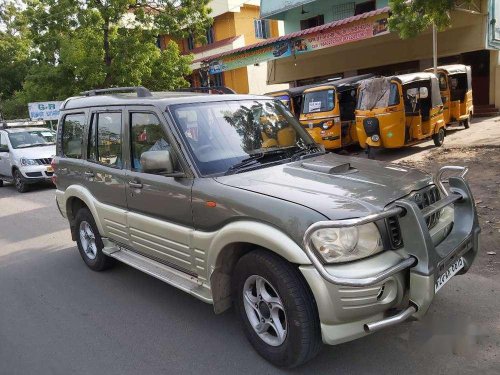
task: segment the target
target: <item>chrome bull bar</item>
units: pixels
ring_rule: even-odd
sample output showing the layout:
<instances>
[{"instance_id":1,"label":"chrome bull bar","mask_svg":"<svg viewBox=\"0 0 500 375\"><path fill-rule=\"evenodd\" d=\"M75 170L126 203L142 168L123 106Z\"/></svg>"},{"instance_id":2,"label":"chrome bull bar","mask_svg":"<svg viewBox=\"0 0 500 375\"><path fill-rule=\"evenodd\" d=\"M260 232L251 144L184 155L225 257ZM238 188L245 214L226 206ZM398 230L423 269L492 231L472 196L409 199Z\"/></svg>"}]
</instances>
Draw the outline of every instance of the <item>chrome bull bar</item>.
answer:
<instances>
[{"instance_id":1,"label":"chrome bull bar","mask_svg":"<svg viewBox=\"0 0 500 375\"><path fill-rule=\"evenodd\" d=\"M437 254L429 254L429 250L437 250L432 243L425 219L440 210L465 198L464 203L473 209L473 204L471 200L470 191L464 179L468 171L467 167L445 166L440 169L436 175L434 182L446 197L420 210L415 203L407 200L400 200L395 202L395 206L385 211L360 218L318 222L310 226L304 236L304 247L306 254L320 275L327 281L337 285L355 287L364 287L376 284L391 276L414 266L417 273L423 270L432 271L434 265L438 264ZM313 249L311 238L313 233L318 229L331 228L340 228L361 225L394 216L404 218L411 227L420 232L419 240L424 242L419 250L414 255L410 255L396 264L373 276L364 278L347 278L334 275L327 271L323 263ZM395 315L376 322L364 324L365 332L373 332L403 322L419 311L419 304L412 303L409 307ZM451 195L445 188L441 179L445 171L461 171L459 178L454 178L450 181ZM446 245L455 246L456 239L451 239ZM465 213L462 208L460 213Z\"/></svg>"}]
</instances>

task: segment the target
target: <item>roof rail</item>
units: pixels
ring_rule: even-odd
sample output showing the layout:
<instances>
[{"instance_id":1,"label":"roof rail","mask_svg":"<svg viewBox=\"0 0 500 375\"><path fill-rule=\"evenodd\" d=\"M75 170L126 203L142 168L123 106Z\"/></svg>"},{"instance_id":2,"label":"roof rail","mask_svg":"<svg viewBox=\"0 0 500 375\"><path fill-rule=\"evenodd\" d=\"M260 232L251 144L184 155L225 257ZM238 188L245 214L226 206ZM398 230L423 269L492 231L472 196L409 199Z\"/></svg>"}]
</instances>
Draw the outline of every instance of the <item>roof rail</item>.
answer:
<instances>
[{"instance_id":1,"label":"roof rail","mask_svg":"<svg viewBox=\"0 0 500 375\"><path fill-rule=\"evenodd\" d=\"M109 93L124 93L133 92L137 93L137 97L148 97L152 96L151 92L146 88L142 86L135 86L133 87L119 87L113 88L97 89L85 91L80 94L83 96L92 96L101 95Z\"/></svg>"},{"instance_id":2,"label":"roof rail","mask_svg":"<svg viewBox=\"0 0 500 375\"><path fill-rule=\"evenodd\" d=\"M208 87L195 87L183 88L179 88L173 91L184 92L208 92L212 94L236 94L236 92L230 88L225 86L212 86Z\"/></svg>"},{"instance_id":3,"label":"roof rail","mask_svg":"<svg viewBox=\"0 0 500 375\"><path fill-rule=\"evenodd\" d=\"M20 127L31 127L42 126L46 126L46 124L44 120L33 121L29 119L17 119L15 120L3 120L0 124L0 129L4 129Z\"/></svg>"}]
</instances>

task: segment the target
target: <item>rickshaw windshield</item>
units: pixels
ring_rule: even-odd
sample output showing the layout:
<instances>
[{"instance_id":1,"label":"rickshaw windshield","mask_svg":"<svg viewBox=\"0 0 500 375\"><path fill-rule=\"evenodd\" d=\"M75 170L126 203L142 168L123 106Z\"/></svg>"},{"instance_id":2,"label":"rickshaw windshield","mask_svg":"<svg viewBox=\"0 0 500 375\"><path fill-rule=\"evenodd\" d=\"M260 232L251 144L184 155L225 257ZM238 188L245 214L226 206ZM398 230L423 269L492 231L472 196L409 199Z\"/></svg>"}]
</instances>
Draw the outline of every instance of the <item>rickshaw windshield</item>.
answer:
<instances>
[{"instance_id":1,"label":"rickshaw windshield","mask_svg":"<svg viewBox=\"0 0 500 375\"><path fill-rule=\"evenodd\" d=\"M307 114L310 113L330 111L335 108L335 89L324 90L311 92L304 94L303 109L303 113Z\"/></svg>"},{"instance_id":2,"label":"rickshaw windshield","mask_svg":"<svg viewBox=\"0 0 500 375\"><path fill-rule=\"evenodd\" d=\"M383 108L393 106L399 104L400 100L398 86L396 83L392 83L388 78L378 78L364 81L360 84L359 95L357 105L357 110L372 110L378 108Z\"/></svg>"}]
</instances>

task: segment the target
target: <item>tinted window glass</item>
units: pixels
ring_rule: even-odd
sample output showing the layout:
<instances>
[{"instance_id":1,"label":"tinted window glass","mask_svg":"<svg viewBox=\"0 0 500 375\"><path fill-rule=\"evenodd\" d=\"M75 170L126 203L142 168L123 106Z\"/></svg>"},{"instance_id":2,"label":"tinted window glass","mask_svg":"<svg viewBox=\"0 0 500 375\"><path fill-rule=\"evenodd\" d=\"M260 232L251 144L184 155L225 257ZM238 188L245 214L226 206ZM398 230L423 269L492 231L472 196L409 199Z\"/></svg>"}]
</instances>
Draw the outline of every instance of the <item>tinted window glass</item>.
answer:
<instances>
[{"instance_id":1,"label":"tinted window glass","mask_svg":"<svg viewBox=\"0 0 500 375\"><path fill-rule=\"evenodd\" d=\"M96 161L97 159L96 135L97 121L97 114L93 114L92 117L91 124L89 129L88 150L88 159Z\"/></svg>"},{"instance_id":2,"label":"tinted window glass","mask_svg":"<svg viewBox=\"0 0 500 375\"><path fill-rule=\"evenodd\" d=\"M99 113L97 123L97 156L100 163L109 165L115 167L121 168L122 164L121 145L121 135L122 131L121 124L121 113Z\"/></svg>"},{"instance_id":3,"label":"tinted window glass","mask_svg":"<svg viewBox=\"0 0 500 375\"><path fill-rule=\"evenodd\" d=\"M147 151L152 151L171 150L170 146L164 133L160 122L155 114L147 113L132 113L130 122L131 130L131 155L132 169L138 171L142 171L140 158L142 154Z\"/></svg>"},{"instance_id":4,"label":"tinted window glass","mask_svg":"<svg viewBox=\"0 0 500 375\"><path fill-rule=\"evenodd\" d=\"M73 114L65 116L63 124L62 137L62 145L63 153L66 157L80 159L82 158L82 144L84 131L85 119L85 114Z\"/></svg>"},{"instance_id":5,"label":"tinted window glass","mask_svg":"<svg viewBox=\"0 0 500 375\"><path fill-rule=\"evenodd\" d=\"M322 90L308 93L304 95L304 100L303 113L309 113L329 111L333 110L335 105L335 100L334 102L335 94L335 90Z\"/></svg>"},{"instance_id":6,"label":"tinted window glass","mask_svg":"<svg viewBox=\"0 0 500 375\"><path fill-rule=\"evenodd\" d=\"M390 90L388 106L392 106L396 105L400 103L400 98L397 84L393 83L391 83Z\"/></svg>"}]
</instances>

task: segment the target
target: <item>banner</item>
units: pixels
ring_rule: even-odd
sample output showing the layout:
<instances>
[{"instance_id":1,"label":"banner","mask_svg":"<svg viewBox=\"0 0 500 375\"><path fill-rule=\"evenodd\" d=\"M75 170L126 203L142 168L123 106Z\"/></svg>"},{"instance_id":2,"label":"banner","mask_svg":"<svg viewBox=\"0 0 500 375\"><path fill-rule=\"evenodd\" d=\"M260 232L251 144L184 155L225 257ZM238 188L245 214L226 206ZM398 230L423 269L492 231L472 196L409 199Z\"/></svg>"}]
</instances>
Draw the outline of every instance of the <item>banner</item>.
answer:
<instances>
[{"instance_id":1,"label":"banner","mask_svg":"<svg viewBox=\"0 0 500 375\"><path fill-rule=\"evenodd\" d=\"M43 121L52 120L58 120L59 116L59 111L60 107L63 102L61 101L53 101L49 102L36 102L28 104L29 115L31 120L45 120Z\"/></svg>"},{"instance_id":2,"label":"banner","mask_svg":"<svg viewBox=\"0 0 500 375\"><path fill-rule=\"evenodd\" d=\"M235 69L262 62L306 53L343 44L362 40L389 33L388 26L388 13L379 15L351 22L314 33L309 35L275 43L243 52L228 55L209 63L209 73L213 74Z\"/></svg>"}]
</instances>

